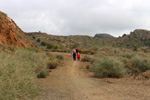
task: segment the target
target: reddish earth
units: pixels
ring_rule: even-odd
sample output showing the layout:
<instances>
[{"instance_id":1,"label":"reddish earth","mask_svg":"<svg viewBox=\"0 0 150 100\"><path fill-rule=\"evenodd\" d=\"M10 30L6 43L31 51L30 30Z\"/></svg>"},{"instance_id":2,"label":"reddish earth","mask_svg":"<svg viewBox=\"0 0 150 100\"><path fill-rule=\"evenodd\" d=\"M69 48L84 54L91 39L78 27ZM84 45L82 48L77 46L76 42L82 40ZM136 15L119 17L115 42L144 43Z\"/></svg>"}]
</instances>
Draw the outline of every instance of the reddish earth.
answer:
<instances>
[{"instance_id":1,"label":"reddish earth","mask_svg":"<svg viewBox=\"0 0 150 100\"><path fill-rule=\"evenodd\" d=\"M107 78L103 79L96 78L94 77L92 72L89 72L86 68L87 63L85 63L78 61L73 61L71 55L67 53L60 53L64 55L64 57L63 64L56 69L52 70L52 72L50 72L48 77L44 79L39 79L38 82L42 88L43 90L41 96L36 100L150 100L150 81L145 81L144 85L142 80L133 80L133 79L129 77L118 79Z\"/></svg>"},{"instance_id":2,"label":"reddish earth","mask_svg":"<svg viewBox=\"0 0 150 100\"><path fill-rule=\"evenodd\" d=\"M7 16L7 15L1 12L0 13L0 44L15 45L13 46L22 47L36 47L36 46L25 34L16 24L13 20L8 17Z\"/></svg>"}]
</instances>

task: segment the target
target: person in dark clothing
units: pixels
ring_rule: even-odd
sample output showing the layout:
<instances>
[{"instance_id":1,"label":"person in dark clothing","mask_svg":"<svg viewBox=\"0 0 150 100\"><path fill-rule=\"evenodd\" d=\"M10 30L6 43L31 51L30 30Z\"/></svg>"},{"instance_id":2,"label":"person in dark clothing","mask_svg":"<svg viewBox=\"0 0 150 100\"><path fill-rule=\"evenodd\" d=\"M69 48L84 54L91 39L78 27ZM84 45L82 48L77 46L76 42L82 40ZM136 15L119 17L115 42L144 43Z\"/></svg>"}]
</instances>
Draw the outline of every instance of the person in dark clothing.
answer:
<instances>
[{"instance_id":1,"label":"person in dark clothing","mask_svg":"<svg viewBox=\"0 0 150 100\"><path fill-rule=\"evenodd\" d=\"M76 58L76 52L73 52L73 59L75 62Z\"/></svg>"},{"instance_id":2,"label":"person in dark clothing","mask_svg":"<svg viewBox=\"0 0 150 100\"><path fill-rule=\"evenodd\" d=\"M76 49L76 53L80 52L78 51L80 50Z\"/></svg>"}]
</instances>

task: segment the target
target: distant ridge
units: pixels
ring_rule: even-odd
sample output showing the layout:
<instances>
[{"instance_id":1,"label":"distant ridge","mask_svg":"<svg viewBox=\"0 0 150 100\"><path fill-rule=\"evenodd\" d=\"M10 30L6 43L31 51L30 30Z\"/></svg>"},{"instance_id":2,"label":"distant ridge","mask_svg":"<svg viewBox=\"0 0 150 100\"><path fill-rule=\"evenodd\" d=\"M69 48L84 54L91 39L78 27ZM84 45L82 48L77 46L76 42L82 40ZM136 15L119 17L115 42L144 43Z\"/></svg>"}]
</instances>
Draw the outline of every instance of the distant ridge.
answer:
<instances>
[{"instance_id":1,"label":"distant ridge","mask_svg":"<svg viewBox=\"0 0 150 100\"><path fill-rule=\"evenodd\" d=\"M101 33L97 34L93 37L102 38L115 38L115 37L109 34L105 33Z\"/></svg>"},{"instance_id":2,"label":"distant ridge","mask_svg":"<svg viewBox=\"0 0 150 100\"><path fill-rule=\"evenodd\" d=\"M47 33L45 33L38 31L40 32L28 32L24 33L28 36L35 35L47 35Z\"/></svg>"}]
</instances>

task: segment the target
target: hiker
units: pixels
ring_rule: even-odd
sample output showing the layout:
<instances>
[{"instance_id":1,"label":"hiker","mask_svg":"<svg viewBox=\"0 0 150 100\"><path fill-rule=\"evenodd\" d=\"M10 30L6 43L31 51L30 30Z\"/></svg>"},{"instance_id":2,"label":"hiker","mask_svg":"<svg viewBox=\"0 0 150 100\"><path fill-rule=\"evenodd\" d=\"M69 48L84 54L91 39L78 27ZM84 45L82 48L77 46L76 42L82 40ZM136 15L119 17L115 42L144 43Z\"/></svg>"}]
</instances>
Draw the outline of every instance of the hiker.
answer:
<instances>
[{"instance_id":1,"label":"hiker","mask_svg":"<svg viewBox=\"0 0 150 100\"><path fill-rule=\"evenodd\" d=\"M73 51L71 51L71 55L73 56Z\"/></svg>"},{"instance_id":2,"label":"hiker","mask_svg":"<svg viewBox=\"0 0 150 100\"><path fill-rule=\"evenodd\" d=\"M76 53L80 52L78 51L80 50L76 49Z\"/></svg>"},{"instance_id":3,"label":"hiker","mask_svg":"<svg viewBox=\"0 0 150 100\"><path fill-rule=\"evenodd\" d=\"M81 57L79 52L78 51L77 56L78 61L80 61Z\"/></svg>"},{"instance_id":4,"label":"hiker","mask_svg":"<svg viewBox=\"0 0 150 100\"><path fill-rule=\"evenodd\" d=\"M75 62L76 58L76 53L74 49L73 54L73 59Z\"/></svg>"}]
</instances>

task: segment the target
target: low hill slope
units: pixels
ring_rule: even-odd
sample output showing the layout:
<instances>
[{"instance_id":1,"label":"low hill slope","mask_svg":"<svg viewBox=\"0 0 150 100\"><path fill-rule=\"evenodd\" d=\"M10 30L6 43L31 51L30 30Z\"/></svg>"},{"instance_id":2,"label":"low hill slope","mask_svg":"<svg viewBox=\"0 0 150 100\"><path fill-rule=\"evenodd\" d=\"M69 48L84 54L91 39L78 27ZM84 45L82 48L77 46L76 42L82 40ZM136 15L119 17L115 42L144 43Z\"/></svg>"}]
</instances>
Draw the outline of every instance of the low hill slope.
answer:
<instances>
[{"instance_id":1,"label":"low hill slope","mask_svg":"<svg viewBox=\"0 0 150 100\"><path fill-rule=\"evenodd\" d=\"M13 46L22 47L38 47L31 41L30 40L25 34L16 24L13 20L8 17L7 16L6 14L0 11L0 44L15 45Z\"/></svg>"},{"instance_id":2,"label":"low hill slope","mask_svg":"<svg viewBox=\"0 0 150 100\"><path fill-rule=\"evenodd\" d=\"M28 36L35 41L35 43L41 47L42 45L42 47L51 49L55 51L69 51L75 48L79 48L81 51L81 48L84 52L88 52L86 51L89 50L93 52L94 49L94 52L97 47L102 47L108 45L106 46L120 47L132 49L136 47L138 48L143 47L149 47L150 45L150 31L141 29L137 29L127 35L125 33L122 37L114 38L99 38L88 36L79 35L65 36L60 36L44 34L38 34L40 33L35 34L27 33ZM39 40L41 41L38 41Z\"/></svg>"}]
</instances>

